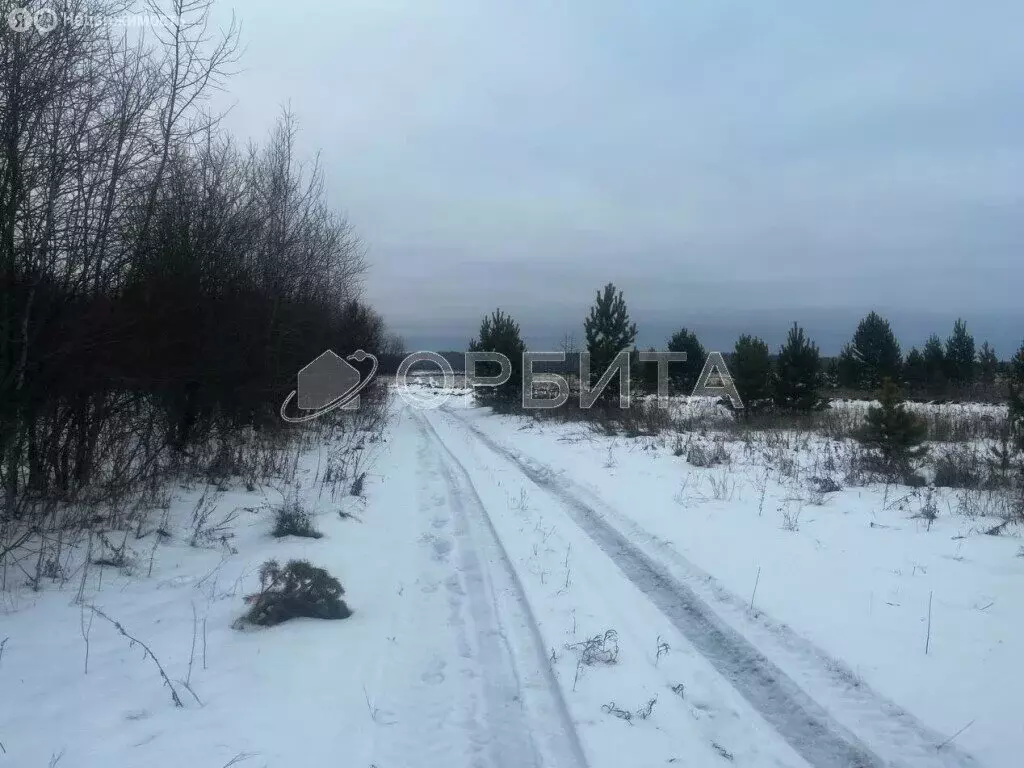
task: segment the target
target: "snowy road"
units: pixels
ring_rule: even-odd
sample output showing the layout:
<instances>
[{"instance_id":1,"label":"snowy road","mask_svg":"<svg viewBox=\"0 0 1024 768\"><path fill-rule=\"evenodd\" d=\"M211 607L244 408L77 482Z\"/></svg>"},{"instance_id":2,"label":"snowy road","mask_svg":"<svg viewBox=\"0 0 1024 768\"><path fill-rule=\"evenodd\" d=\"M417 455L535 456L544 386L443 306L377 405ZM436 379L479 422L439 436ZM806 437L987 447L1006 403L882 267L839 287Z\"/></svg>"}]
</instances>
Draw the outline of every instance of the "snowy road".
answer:
<instances>
[{"instance_id":1,"label":"snowy road","mask_svg":"<svg viewBox=\"0 0 1024 768\"><path fill-rule=\"evenodd\" d=\"M936 735L869 691L834 690L828 703L840 699L847 706L826 708L733 626L720 618L713 607L654 554L629 540L623 516L549 468L508 448L464 422L456 412L404 410L396 426L400 440L416 439L420 505L436 531L424 537L438 562L438 577L449 594L449 624L466 667L462 680L477 681L467 689L422 688L405 705L424 713L465 709L457 718L468 730L468 765L633 766L717 764L843 766L974 766L978 763L951 747L937 748ZM579 642L612 630L619 655L613 665L591 665L580 662ZM396 760L378 759L379 766L400 764L411 743L390 733L385 747ZM822 669L818 685L828 685L828 672Z\"/></svg>"}]
</instances>

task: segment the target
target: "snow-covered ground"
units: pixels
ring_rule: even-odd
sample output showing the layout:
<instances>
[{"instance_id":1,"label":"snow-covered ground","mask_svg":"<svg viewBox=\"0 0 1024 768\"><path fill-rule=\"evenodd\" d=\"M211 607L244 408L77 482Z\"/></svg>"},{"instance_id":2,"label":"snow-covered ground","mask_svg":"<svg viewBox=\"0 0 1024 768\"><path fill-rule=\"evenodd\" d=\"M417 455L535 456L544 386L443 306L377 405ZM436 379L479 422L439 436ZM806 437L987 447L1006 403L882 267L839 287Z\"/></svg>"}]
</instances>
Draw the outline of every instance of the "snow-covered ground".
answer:
<instances>
[{"instance_id":1,"label":"snow-covered ground","mask_svg":"<svg viewBox=\"0 0 1024 768\"><path fill-rule=\"evenodd\" d=\"M992 521L957 515L951 494L932 496L940 515L930 523L916 516L927 501L922 491L869 485L820 494L807 486L825 448L805 439L789 471L780 471L758 446L727 443L731 464L705 470L688 465L671 436L632 439L598 434L586 426L493 415L462 393L434 411L399 407L361 498L331 498L318 482L328 445L301 457L298 489L325 538L277 540L269 536L278 490L230 491L218 499L221 511L241 510L230 542L238 553L189 547L185 530L201 489L176 490L173 538L159 546L149 575L152 535L130 542L141 560L131 575L93 567L82 585L7 590L0 611L0 766L46 765L123 767L258 765L262 766L646 768L650 766L1017 766L1024 747L1022 650L1024 557L1014 536L985 536ZM301 556L339 576L354 614L344 621L295 620L271 629L232 630L261 562ZM185 707L175 709L152 661L82 603L96 606L149 646L183 695Z\"/></svg>"}]
</instances>

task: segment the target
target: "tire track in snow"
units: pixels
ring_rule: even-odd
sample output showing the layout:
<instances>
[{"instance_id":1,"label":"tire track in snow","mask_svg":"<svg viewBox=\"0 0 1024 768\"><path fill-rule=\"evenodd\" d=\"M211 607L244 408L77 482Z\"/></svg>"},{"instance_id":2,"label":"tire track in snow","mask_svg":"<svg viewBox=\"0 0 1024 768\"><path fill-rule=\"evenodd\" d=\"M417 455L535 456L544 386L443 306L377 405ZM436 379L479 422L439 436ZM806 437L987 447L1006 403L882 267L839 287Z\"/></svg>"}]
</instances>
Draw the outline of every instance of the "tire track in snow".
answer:
<instances>
[{"instance_id":1,"label":"tire track in snow","mask_svg":"<svg viewBox=\"0 0 1024 768\"><path fill-rule=\"evenodd\" d=\"M444 482L449 507L455 526L455 547L461 585L474 631L476 657L483 673L481 683L483 688L482 713L477 712L477 747L490 758L483 764L504 768L587 768L587 761L559 686L545 652L541 634L519 581L486 510L475 491L468 474L422 415L415 411L410 412L423 440L436 445L435 468ZM528 636L517 635L514 643L501 619L504 611L510 625L528 628ZM509 596L499 605L498 594Z\"/></svg>"},{"instance_id":2,"label":"tire track in snow","mask_svg":"<svg viewBox=\"0 0 1024 768\"><path fill-rule=\"evenodd\" d=\"M970 756L950 746L939 751L936 740L905 718L880 729L892 743L900 752L885 760L814 700L799 685L736 630L726 624L700 596L629 540L594 508L573 492L571 482L559 479L556 473L539 462L527 461L445 408L443 412L486 448L517 467L530 481L559 500L579 527L652 602L714 667L807 762L820 768L878 768L903 765L925 768L978 768L978 763ZM884 703L878 702L877 710L885 713Z\"/></svg>"}]
</instances>

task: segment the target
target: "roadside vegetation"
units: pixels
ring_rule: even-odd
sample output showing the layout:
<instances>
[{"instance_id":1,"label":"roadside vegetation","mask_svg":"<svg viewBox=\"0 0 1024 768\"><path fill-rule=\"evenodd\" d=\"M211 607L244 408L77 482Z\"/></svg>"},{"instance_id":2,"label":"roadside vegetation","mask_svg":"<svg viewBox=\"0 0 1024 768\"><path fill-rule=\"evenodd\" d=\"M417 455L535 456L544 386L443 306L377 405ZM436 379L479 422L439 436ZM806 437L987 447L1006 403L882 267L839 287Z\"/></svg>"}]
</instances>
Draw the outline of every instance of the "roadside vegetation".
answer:
<instances>
[{"instance_id":1,"label":"roadside vegetation","mask_svg":"<svg viewBox=\"0 0 1024 768\"><path fill-rule=\"evenodd\" d=\"M312 513L300 500L299 456L324 443L331 448L314 481L330 499L361 497L374 441L381 441L388 408L385 387L364 389L359 411L338 412L303 427L284 423L277 410L296 385L296 373L327 349L387 353L402 346L363 298L364 248L352 226L326 199L324 170L315 158L299 154L299 119L285 108L263 141L244 147L221 126L220 115L210 112L210 96L227 83L238 62L239 30L234 24L217 29L210 0L177 0L169 5L154 4L156 34L134 40L118 22L118 4L90 4L88 25L62 23L48 33L0 34L0 386L0 591L78 584L80 601L104 568L151 576L162 545L173 540L234 555L235 529L245 512L224 500L237 490L283 500L267 506L267 529L278 536L320 536ZM265 568L259 624L295 611L266 608L281 584L291 603L297 567ZM177 496L199 490L194 507L182 510ZM62 19L81 9L74 2L57 4ZM338 618L346 611L319 608L315 613Z\"/></svg>"},{"instance_id":2,"label":"roadside vegetation","mask_svg":"<svg viewBox=\"0 0 1024 768\"><path fill-rule=\"evenodd\" d=\"M522 410L518 384L508 383L504 392L476 393L480 404L491 405L498 399L504 412L519 410L527 418L583 422L604 435L670 441L675 454L700 467L726 465L735 453L758 454L772 470L799 473L796 453L807 448L816 453L810 485L833 488L878 482L915 488L955 488L961 493L958 509L968 515L984 510L1009 524L1024 522L1024 343L1009 361L1001 361L987 341L977 348L964 320L957 320L944 343L936 334L904 356L887 319L872 311L861 321L839 356L827 361L803 328L795 322L782 346L773 354L762 338L743 334L725 360L745 407L735 410L727 399L689 398L708 354L693 330L682 328L666 341L666 349L687 352L687 362L670 365L669 402L658 404L656 364L638 362L637 333L622 292L610 284L600 290L584 324L591 361L588 386L592 389L620 349L632 349L630 372L633 398L629 408L619 408L616 378L591 408L580 407L581 384L570 363L554 369L569 382L570 398L560 408ZM502 312L503 333L500 340L488 335L498 315L486 319L473 349L519 355L524 347L516 321ZM534 395L553 398L558 391L542 383ZM571 357L575 351L574 342L563 345Z\"/></svg>"}]
</instances>

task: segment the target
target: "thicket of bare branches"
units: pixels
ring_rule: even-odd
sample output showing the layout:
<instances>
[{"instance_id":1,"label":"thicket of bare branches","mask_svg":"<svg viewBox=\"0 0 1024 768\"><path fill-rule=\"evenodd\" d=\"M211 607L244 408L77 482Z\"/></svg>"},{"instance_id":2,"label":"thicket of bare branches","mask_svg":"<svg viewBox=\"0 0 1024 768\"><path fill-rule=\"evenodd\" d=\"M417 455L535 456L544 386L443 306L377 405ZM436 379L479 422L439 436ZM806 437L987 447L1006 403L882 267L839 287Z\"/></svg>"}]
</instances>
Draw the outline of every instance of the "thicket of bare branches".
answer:
<instances>
[{"instance_id":1,"label":"thicket of bare branches","mask_svg":"<svg viewBox=\"0 0 1024 768\"><path fill-rule=\"evenodd\" d=\"M285 111L263 145L239 147L209 112L209 95L224 84L236 60L238 29L217 30L210 19L211 0L46 0L63 22L47 34L0 29L0 481L3 487L0 520L31 522L56 500L105 499L128 488L150 488L167 468L184 466L215 435L222 449L232 433L272 432L284 428L274 415L300 368L327 348L379 350L387 336L380 317L361 302L360 280L365 268L362 246L347 221L328 206L320 164L303 162L296 154L297 119ZM156 26L140 29L101 22L131 11L152 14ZM89 24L66 23L77 14L88 14ZM0 0L0 19L16 4ZM33 10L44 3L17 1Z\"/></svg>"}]
</instances>

